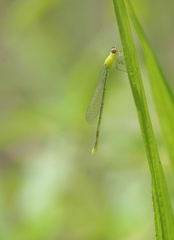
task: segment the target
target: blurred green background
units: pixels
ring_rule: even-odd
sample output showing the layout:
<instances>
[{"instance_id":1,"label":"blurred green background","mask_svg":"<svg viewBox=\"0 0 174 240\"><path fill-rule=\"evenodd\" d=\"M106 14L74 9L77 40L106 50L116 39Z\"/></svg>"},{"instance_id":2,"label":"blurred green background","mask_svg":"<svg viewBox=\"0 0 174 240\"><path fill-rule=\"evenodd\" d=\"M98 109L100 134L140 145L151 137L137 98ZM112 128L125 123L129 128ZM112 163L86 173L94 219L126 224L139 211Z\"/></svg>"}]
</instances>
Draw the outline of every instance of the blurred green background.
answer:
<instances>
[{"instance_id":1,"label":"blurred green background","mask_svg":"<svg viewBox=\"0 0 174 240\"><path fill-rule=\"evenodd\" d=\"M136 112L128 80L127 74L118 71L113 67L108 81L98 153L92 157L91 152L95 138L96 124L88 125L85 120L85 113L99 76L104 60L107 56L112 45L121 46L113 8L112 1L98 0L83 1L79 0L0 0L0 136L0 239L5 240L110 240L117 239L122 240L155 239L151 193L151 184L149 171ZM174 2L158 0L133 0L133 5L172 88L174 44L173 14ZM169 183L171 178L170 168L158 121L153 103L147 76L143 62L141 48L135 35L135 42L138 53L149 103L150 111L161 158ZM169 184L169 188L173 197L172 186Z\"/></svg>"}]
</instances>

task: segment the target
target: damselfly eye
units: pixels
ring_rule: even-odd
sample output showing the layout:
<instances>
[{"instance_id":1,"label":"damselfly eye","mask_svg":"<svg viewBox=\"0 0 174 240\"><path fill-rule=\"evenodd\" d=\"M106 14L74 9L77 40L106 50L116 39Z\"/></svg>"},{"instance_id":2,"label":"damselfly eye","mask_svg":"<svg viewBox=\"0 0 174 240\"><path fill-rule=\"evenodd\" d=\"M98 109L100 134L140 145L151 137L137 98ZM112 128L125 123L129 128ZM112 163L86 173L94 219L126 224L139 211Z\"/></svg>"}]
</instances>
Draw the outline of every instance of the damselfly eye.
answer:
<instances>
[{"instance_id":1,"label":"damselfly eye","mask_svg":"<svg viewBox=\"0 0 174 240\"><path fill-rule=\"evenodd\" d=\"M117 52L117 48L113 46L111 49L111 53L113 53L113 54Z\"/></svg>"}]
</instances>

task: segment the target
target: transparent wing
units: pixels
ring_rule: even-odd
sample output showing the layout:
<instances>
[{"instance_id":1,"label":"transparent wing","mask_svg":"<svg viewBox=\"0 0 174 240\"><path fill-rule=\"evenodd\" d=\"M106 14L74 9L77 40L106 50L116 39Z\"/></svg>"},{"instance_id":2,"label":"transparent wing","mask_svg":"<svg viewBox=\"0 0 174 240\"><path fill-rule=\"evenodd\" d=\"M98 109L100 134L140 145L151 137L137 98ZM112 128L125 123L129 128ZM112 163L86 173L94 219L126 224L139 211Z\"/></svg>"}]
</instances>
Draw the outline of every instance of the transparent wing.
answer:
<instances>
[{"instance_id":1,"label":"transparent wing","mask_svg":"<svg viewBox=\"0 0 174 240\"><path fill-rule=\"evenodd\" d=\"M87 110L86 115L86 119L88 123L91 123L95 121L95 120L99 114L101 107L102 102L103 94L105 83L107 79L108 71L108 70L104 65L104 67L102 71L96 88L94 93Z\"/></svg>"},{"instance_id":2,"label":"transparent wing","mask_svg":"<svg viewBox=\"0 0 174 240\"><path fill-rule=\"evenodd\" d=\"M127 72L126 69L125 61L123 52L121 49L118 53L117 59L116 62L116 66L117 70L125 72Z\"/></svg>"},{"instance_id":3,"label":"transparent wing","mask_svg":"<svg viewBox=\"0 0 174 240\"><path fill-rule=\"evenodd\" d=\"M119 62L117 63L121 64L125 65L125 63L123 51L120 50L118 53L117 57L117 61L115 62Z\"/></svg>"}]
</instances>

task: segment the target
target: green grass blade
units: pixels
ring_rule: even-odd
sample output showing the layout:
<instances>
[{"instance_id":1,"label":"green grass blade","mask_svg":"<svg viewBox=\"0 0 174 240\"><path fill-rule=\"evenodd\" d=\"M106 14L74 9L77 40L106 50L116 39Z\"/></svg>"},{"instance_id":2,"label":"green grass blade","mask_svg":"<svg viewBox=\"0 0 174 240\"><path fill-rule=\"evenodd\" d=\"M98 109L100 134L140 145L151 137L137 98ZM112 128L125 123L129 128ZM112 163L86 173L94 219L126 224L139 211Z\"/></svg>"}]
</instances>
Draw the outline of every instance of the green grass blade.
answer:
<instances>
[{"instance_id":1,"label":"green grass blade","mask_svg":"<svg viewBox=\"0 0 174 240\"><path fill-rule=\"evenodd\" d=\"M130 3L128 1L128 5L131 18L142 45L146 63L150 81L152 91L159 118L163 133L166 143L170 157L173 168L174 170L174 97L171 92L166 80L159 65L157 60L143 31Z\"/></svg>"},{"instance_id":2,"label":"green grass blade","mask_svg":"<svg viewBox=\"0 0 174 240\"><path fill-rule=\"evenodd\" d=\"M123 0L113 0L119 30L122 43L125 60L131 87L133 95L137 110L138 115L146 152L151 174L152 180L152 192L154 209L155 219L156 233L157 239L161 240L165 240L174 239L174 230L173 217L170 200L163 171L160 161L152 127L148 109L145 94L141 76L137 58L129 22L125 5Z\"/></svg>"}]
</instances>

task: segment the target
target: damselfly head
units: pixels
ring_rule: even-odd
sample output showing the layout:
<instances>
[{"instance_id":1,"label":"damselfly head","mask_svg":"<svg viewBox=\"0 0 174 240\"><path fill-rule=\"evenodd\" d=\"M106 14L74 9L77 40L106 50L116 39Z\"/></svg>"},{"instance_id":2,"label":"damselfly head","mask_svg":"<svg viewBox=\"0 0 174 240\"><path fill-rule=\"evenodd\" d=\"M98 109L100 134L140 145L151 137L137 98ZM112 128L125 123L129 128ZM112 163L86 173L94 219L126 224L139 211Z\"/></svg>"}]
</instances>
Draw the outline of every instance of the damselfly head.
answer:
<instances>
[{"instance_id":1,"label":"damselfly head","mask_svg":"<svg viewBox=\"0 0 174 240\"><path fill-rule=\"evenodd\" d=\"M114 46L112 46L111 50L111 54L112 52L113 54L117 52L118 49Z\"/></svg>"}]
</instances>

